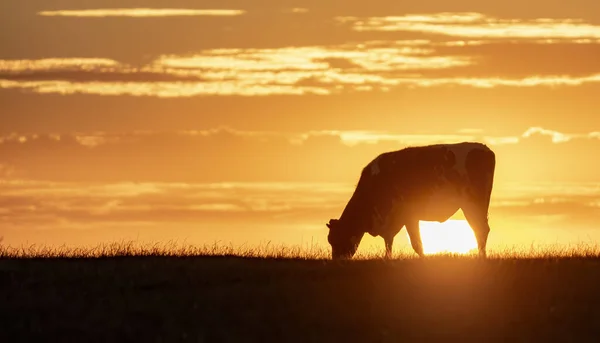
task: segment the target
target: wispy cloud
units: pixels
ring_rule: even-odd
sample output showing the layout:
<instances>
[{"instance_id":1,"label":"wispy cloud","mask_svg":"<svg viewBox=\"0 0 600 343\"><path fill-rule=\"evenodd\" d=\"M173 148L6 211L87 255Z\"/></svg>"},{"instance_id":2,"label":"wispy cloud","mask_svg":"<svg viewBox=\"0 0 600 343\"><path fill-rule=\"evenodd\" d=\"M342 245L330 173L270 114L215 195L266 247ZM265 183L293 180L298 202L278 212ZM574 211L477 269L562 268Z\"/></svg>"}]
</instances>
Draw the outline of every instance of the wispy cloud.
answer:
<instances>
[{"instance_id":1,"label":"wispy cloud","mask_svg":"<svg viewBox=\"0 0 600 343\"><path fill-rule=\"evenodd\" d=\"M288 12L288 11L292 13L302 14L310 12L309 11L309 9L305 8L297 7L295 7L285 11Z\"/></svg>"},{"instance_id":2,"label":"wispy cloud","mask_svg":"<svg viewBox=\"0 0 600 343\"><path fill-rule=\"evenodd\" d=\"M41 94L88 94L108 96L145 96L165 98L203 96L259 96L282 95L300 95L309 94L322 95L337 94L346 91L360 92L377 90L388 91L393 87L400 86L424 88L446 86L465 86L477 88L512 87L541 87L576 86L600 82L600 74L579 77L557 76L514 78L436 78L400 77L392 78L359 74L351 74L323 73L323 79L315 81L295 74L275 74L271 73L253 74L242 80L232 80L201 82L186 81L168 82L163 81L153 82L106 82L98 81L80 82L57 80L31 81L19 81L0 78L0 88L29 90ZM227 73L221 74L207 74L213 78L224 78ZM303 81L307 81L314 85L301 85Z\"/></svg>"},{"instance_id":3,"label":"wispy cloud","mask_svg":"<svg viewBox=\"0 0 600 343\"><path fill-rule=\"evenodd\" d=\"M593 74L579 77L564 75L537 76L518 78L486 77L459 77L437 78L407 78L399 79L397 84L418 87L451 86L468 86L478 88L511 87L529 87L544 86L548 87L561 86L579 86L581 85L600 82L600 74Z\"/></svg>"},{"instance_id":4,"label":"wispy cloud","mask_svg":"<svg viewBox=\"0 0 600 343\"><path fill-rule=\"evenodd\" d=\"M379 131L353 131L323 130L300 132L243 131L227 128L185 131L147 131L116 133L92 132L53 134L13 134L0 137L0 163L14 177L42 178L48 180L106 181L111 180L152 180L193 182L223 180L261 181L267 177L273 180L355 180L357 170L379 153L408 146L465 141L479 141L491 145L498 154L500 177L521 179L530 177L569 178L576 180L587 180L597 178L597 169L590 160L581 157L595 152L600 146L600 136L596 133L563 133L543 134L551 130L532 128L516 135L496 136L480 133L459 134L451 133L409 134ZM331 156L336 156L336 168L328 166ZM245 165L252 160L261 160L260 164ZM215 151L236 151L232 153L215 154ZM541 156L538 151L552 151ZM553 135L570 138L554 139ZM525 166L524 170L510 166ZM558 166L556 159L563 161Z\"/></svg>"},{"instance_id":5,"label":"wispy cloud","mask_svg":"<svg viewBox=\"0 0 600 343\"><path fill-rule=\"evenodd\" d=\"M182 16L238 16L244 14L246 11L235 9L189 9L167 8L106 8L103 9L69 10L45 11L40 11L37 15L44 16L86 17L159 17Z\"/></svg>"},{"instance_id":6,"label":"wispy cloud","mask_svg":"<svg viewBox=\"0 0 600 343\"><path fill-rule=\"evenodd\" d=\"M430 56L434 50L411 46L404 46L400 44L383 47L376 47L365 44L324 47L295 47L271 49L225 49L209 50L200 55L192 56L162 56L155 61L154 65L159 67L202 68L215 70L242 71L270 71L289 70L324 71L331 68L336 69L357 69L369 71L379 71L437 69L450 68L468 65L473 63L471 58L467 56ZM336 59L345 61L345 64L336 64Z\"/></svg>"},{"instance_id":7,"label":"wispy cloud","mask_svg":"<svg viewBox=\"0 0 600 343\"><path fill-rule=\"evenodd\" d=\"M504 138L486 136L484 132L418 135L378 131L351 131L323 130L292 133L215 128L204 130L159 132L145 131L119 133L101 132L85 132L65 134L11 134L0 138L0 223L8 236L40 238L40 230L74 230L88 235L95 230L112 239L130 233L154 231L162 239L184 236L191 232L204 240L227 240L231 237L245 242L258 231L271 238L278 234L289 237L297 230L323 230L327 220L340 214L355 187L361 168L380 152L411 145L471 139L482 141ZM580 158L568 160L585 149L596 151L600 143L595 132L570 134L534 127L515 135L516 144L500 144L492 147L497 154L498 167L491 208L491 217L501 236L512 230L522 237L525 232L516 229L532 230L535 224L547 237L564 226L571 232L592 227L600 211L600 185L596 182L543 182L539 179L557 180L561 172L572 177L574 170L585 172L589 179L597 179L597 169L592 161ZM535 168L534 182L508 182L507 167L514 171L519 181L523 173ZM553 135L572 137L567 141L553 142Z\"/></svg>"},{"instance_id":8,"label":"wispy cloud","mask_svg":"<svg viewBox=\"0 0 600 343\"><path fill-rule=\"evenodd\" d=\"M398 44L386 47L367 44L324 47L295 47L272 49L218 49L204 51L201 55L185 56L161 56L148 65L140 67L130 66L103 59L61 59L0 61L0 71L10 74L0 78L0 88L17 88L30 89L39 93L125 95L169 97L180 97L202 95L247 95L296 94L328 94L341 91L346 87L357 90L367 90L375 86L392 86L397 84L398 73L413 71L460 67L472 64L472 58L467 56L430 56L431 50L413 46L410 41L408 45ZM72 70L77 68L81 71L90 72L92 79L88 82L75 82L63 78L26 81L11 75L33 70L40 71ZM180 79L175 82L133 82L129 79L139 74L169 75ZM122 75L124 82L99 82L95 73Z\"/></svg>"},{"instance_id":9,"label":"wispy cloud","mask_svg":"<svg viewBox=\"0 0 600 343\"><path fill-rule=\"evenodd\" d=\"M60 221L79 222L116 222L120 221L183 222L208 222L227 218L232 222L251 219L255 220L270 221L278 218L289 223L298 221L308 215L314 218L328 211L336 211L343 205L343 201L352 191L352 184L318 183L205 183L200 184L178 183L105 183L101 184L79 183L53 183L37 181L24 182L20 181L0 181L0 188L4 195L0 202L6 210L5 216L12 225L16 224L26 216L30 225L34 222L38 226L56 226Z\"/></svg>"},{"instance_id":10,"label":"wispy cloud","mask_svg":"<svg viewBox=\"0 0 600 343\"><path fill-rule=\"evenodd\" d=\"M246 139L251 141L267 143L273 142L286 143L295 146L307 144L311 145L313 140L330 139L348 147L354 147L360 145L374 145L384 143L394 143L398 148L408 146L466 141L478 141L495 146L518 144L536 136L550 138L547 142L555 144L570 142L575 139L580 139L600 141L600 132L578 133L564 133L539 127L530 127L521 134L512 136L496 136L488 135L482 131L473 129L461 130L463 133L453 134L432 133L428 134L408 134L383 131L353 130L314 130L296 133L291 132L247 131L223 127L211 129L161 132L157 131L136 131L123 133L107 132L88 132L60 134L25 134L13 133L8 135L0 136L0 148L4 144L22 144L49 145L53 143L69 145L75 144L87 148L95 148L105 145L116 145L124 143L142 142L156 138L181 139L182 143L222 137L232 137Z\"/></svg>"},{"instance_id":11,"label":"wispy cloud","mask_svg":"<svg viewBox=\"0 0 600 343\"><path fill-rule=\"evenodd\" d=\"M268 222L286 225L301 223L311 223L321 227L328 217L338 215L356 186L350 183L304 182L268 182L172 183L164 182L142 183L87 183L28 181L0 181L2 216L5 225L41 228L55 228L65 224L73 225L126 222L179 223L206 223L221 221L231 223L247 221ZM500 183L496 188L491 206L491 212L508 218L513 217L548 215L563 215L568 221L570 217L586 215L578 221L589 222L600 211L596 205L600 199L600 189L597 184L573 184L541 183L534 189L524 184L507 185Z\"/></svg>"},{"instance_id":12,"label":"wispy cloud","mask_svg":"<svg viewBox=\"0 0 600 343\"><path fill-rule=\"evenodd\" d=\"M513 136L497 137L485 136L484 140L488 143L492 145L517 144L522 141L536 136L549 137L551 143L557 144L569 142L575 139L587 139L600 140L600 132L594 131L586 133L565 133L540 127L530 127L518 136Z\"/></svg>"},{"instance_id":13,"label":"wispy cloud","mask_svg":"<svg viewBox=\"0 0 600 343\"><path fill-rule=\"evenodd\" d=\"M401 16L369 17L362 18L354 17L336 17L340 23L349 23L355 31L398 31L417 32L440 35L470 38L528 38L545 39L549 38L594 39L600 38L600 26L587 23L580 19L564 19L540 18L531 20L519 19L508 19L491 17L480 13L467 13L414 14Z\"/></svg>"},{"instance_id":14,"label":"wispy cloud","mask_svg":"<svg viewBox=\"0 0 600 343\"><path fill-rule=\"evenodd\" d=\"M484 57L459 52L455 49L484 46L491 43L487 41L463 41L433 42L426 40L402 40L398 41L373 41L327 46L313 46L264 49L213 49L186 56L168 55L160 56L146 65L131 65L104 58L52 58L36 60L0 60L0 88L29 90L37 93L119 95L165 97L187 97L207 95L225 96L230 95L253 96L318 94L323 95L347 92L387 91L400 87L415 88L457 86L481 88L508 87L570 87L598 83L600 79L599 73L585 73L588 68L572 76L568 73L524 76L476 76L483 70L475 69ZM449 54L445 55L435 50L442 47L451 48Z\"/></svg>"},{"instance_id":15,"label":"wispy cloud","mask_svg":"<svg viewBox=\"0 0 600 343\"><path fill-rule=\"evenodd\" d=\"M0 80L0 88L8 88L27 89L42 94L60 94L64 95L77 94L88 94L108 96L120 96L124 95L135 96L149 96L162 98L189 97L203 95L223 95L256 96L279 95L329 94L329 90L318 87L291 86L281 85L259 85L251 83L228 82L109 82L34 81L22 81Z\"/></svg>"},{"instance_id":16,"label":"wispy cloud","mask_svg":"<svg viewBox=\"0 0 600 343\"><path fill-rule=\"evenodd\" d=\"M101 145L138 140L142 140L148 137L166 135L177 137L186 137L200 139L226 134L228 135L262 141L267 140L282 140L294 145L301 145L314 138L327 137L335 138L341 143L348 146L355 146L359 144L375 144L383 142L392 142L404 145L444 143L478 139L474 134L402 134L379 131L353 131L331 130L317 130L300 133L290 133L259 131L243 131L225 127L212 129L166 132L144 131L124 133L93 132L89 133L49 134L19 134L15 133L8 135L0 136L0 143L30 143L42 140L48 142L68 142L72 141L82 146L93 148ZM484 137L486 139L495 137Z\"/></svg>"},{"instance_id":17,"label":"wispy cloud","mask_svg":"<svg viewBox=\"0 0 600 343\"><path fill-rule=\"evenodd\" d=\"M211 49L188 55L163 55L144 65L132 65L105 58L51 58L35 60L0 60L0 88L26 89L37 93L116 95L167 97L187 97L209 95L225 96L230 95L253 96L317 94L322 95L350 92L387 91L400 87L416 88L455 86L482 88L507 87L569 87L598 83L600 76L592 66L582 68L574 75L570 75L567 68L564 73L557 74L556 63L541 63L552 68L540 69L541 73L525 68L516 69L516 75L506 74L506 67L502 66L505 76L487 76L489 68L480 66L487 57L476 50L494 44L512 44L503 39L502 43L486 40L430 41L420 40L371 41L324 46L306 46L258 49L243 48ZM480 21L483 15L460 15L406 16L401 19L410 23L425 21L438 24L451 22L468 23ZM502 62L511 68L514 56L507 54L509 60Z\"/></svg>"},{"instance_id":18,"label":"wispy cloud","mask_svg":"<svg viewBox=\"0 0 600 343\"><path fill-rule=\"evenodd\" d=\"M527 131L523 133L522 137L526 138L537 134L549 136L551 137L553 143L557 143L566 142L570 140L575 137L594 137L597 133L594 132L586 134L567 134L552 130L545 129L540 127L530 127Z\"/></svg>"},{"instance_id":19,"label":"wispy cloud","mask_svg":"<svg viewBox=\"0 0 600 343\"><path fill-rule=\"evenodd\" d=\"M106 72L110 71L114 71L116 67L120 67L120 63L112 59L100 58L47 58L45 59L33 59L11 60L0 60L0 73L8 73L13 74L26 72L43 71L62 71L67 70L90 71L102 71Z\"/></svg>"},{"instance_id":20,"label":"wispy cloud","mask_svg":"<svg viewBox=\"0 0 600 343\"><path fill-rule=\"evenodd\" d=\"M118 133L98 132L88 132L61 134L22 134L16 133L0 137L0 163L14 177L42 178L48 180L77 180L86 181L114 179L163 180L174 180L178 178L187 182L202 180L261 180L267 176L277 180L293 178L325 179L343 170L329 169L306 170L307 156L314 156L318 160L322 157L317 151L326 150L340 156L340 162L349 166L346 177L354 178L354 173L348 172L382 150L395 149L408 145L439 142L453 142L473 137L456 135L407 135L382 132L325 130L295 133L244 131L226 128L204 130L159 132L146 131ZM242 167L253 155L263 162L250 169ZM233 154L215 155L214 151L228 151L232 148L245 158L233 158ZM267 160L257 154L268 156L275 157ZM119 166L109 170L105 166ZM18 158L26 154L28 159ZM217 166L207 169L206 165ZM347 149L354 149L351 155ZM53 156L49 160L43 156ZM173 168L178 169L176 173L172 172ZM159 146L160 150L153 148Z\"/></svg>"},{"instance_id":21,"label":"wispy cloud","mask_svg":"<svg viewBox=\"0 0 600 343\"><path fill-rule=\"evenodd\" d=\"M329 136L338 137L343 144L350 146L354 146L360 144L376 144L382 142L393 142L404 145L415 145L441 143L449 143L470 140L475 140L477 136L461 134L394 134L385 132L367 131L350 131L328 130L322 131L313 131L303 134L298 135L292 138L292 142L302 142L313 136Z\"/></svg>"},{"instance_id":22,"label":"wispy cloud","mask_svg":"<svg viewBox=\"0 0 600 343\"><path fill-rule=\"evenodd\" d=\"M491 145L493 145L517 144L520 141L519 137L486 137L485 142Z\"/></svg>"},{"instance_id":23,"label":"wispy cloud","mask_svg":"<svg viewBox=\"0 0 600 343\"><path fill-rule=\"evenodd\" d=\"M539 127L530 127L520 135L512 136L491 136L478 129L465 129L456 134L411 134L395 133L386 131L350 130L313 130L305 132L295 133L260 131L246 131L223 127L210 129L163 132L157 131L137 131L125 133L99 132L59 134L13 134L0 136L0 143L28 143L42 140L48 142L72 141L80 145L91 148L106 144L113 144L135 140L141 140L147 137L166 135L202 139L223 134L262 141L269 140L275 140L286 141L294 145L301 145L314 138L327 137L335 138L341 143L347 146L355 146L361 144L376 144L384 142L391 142L403 146L442 143L450 143L462 141L481 141L491 145L516 144L522 140L538 135L551 137L551 143L564 143L576 138L584 138L600 140L600 133L596 132L584 133L564 133Z\"/></svg>"}]
</instances>

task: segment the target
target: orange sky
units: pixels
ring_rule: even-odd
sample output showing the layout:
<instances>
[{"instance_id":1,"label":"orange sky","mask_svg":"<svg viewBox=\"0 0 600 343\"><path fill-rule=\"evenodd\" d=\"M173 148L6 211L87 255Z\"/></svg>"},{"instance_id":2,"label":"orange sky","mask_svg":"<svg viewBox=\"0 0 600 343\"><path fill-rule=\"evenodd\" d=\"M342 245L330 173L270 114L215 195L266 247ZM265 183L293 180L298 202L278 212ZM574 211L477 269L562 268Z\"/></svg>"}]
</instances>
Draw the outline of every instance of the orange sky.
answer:
<instances>
[{"instance_id":1,"label":"orange sky","mask_svg":"<svg viewBox=\"0 0 600 343\"><path fill-rule=\"evenodd\" d=\"M325 222L340 215L364 164L380 152L428 143L476 140L488 143L497 152L497 173L490 214L492 230L489 245L600 239L596 225L600 212L600 166L595 159L600 143L600 68L600 6L597 1L535 2L523 7L522 2L425 1L403 4L393 1L297 1L283 5L278 1L204 1L201 6L189 0L172 1L167 8L159 1L8 1L0 3L0 235L9 243L77 244L126 239L244 242L270 241L292 243L311 241L326 242Z\"/></svg>"}]
</instances>

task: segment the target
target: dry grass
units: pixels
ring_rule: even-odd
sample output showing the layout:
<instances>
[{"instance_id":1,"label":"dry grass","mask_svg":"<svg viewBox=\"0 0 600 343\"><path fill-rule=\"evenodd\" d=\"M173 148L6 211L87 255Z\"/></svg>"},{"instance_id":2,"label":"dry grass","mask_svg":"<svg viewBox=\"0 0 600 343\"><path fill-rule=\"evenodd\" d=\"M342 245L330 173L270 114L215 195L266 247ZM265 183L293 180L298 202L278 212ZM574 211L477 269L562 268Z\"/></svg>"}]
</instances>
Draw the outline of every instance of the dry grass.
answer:
<instances>
[{"instance_id":1,"label":"dry grass","mask_svg":"<svg viewBox=\"0 0 600 343\"><path fill-rule=\"evenodd\" d=\"M315 260L330 260L330 252L329 247L315 244L293 245L275 244L268 242L257 245L239 245L215 243L202 245L194 245L171 241L164 243L145 244L134 241L122 241L88 247L53 246L33 245L16 247L0 245L0 259L37 259L60 258L100 258L123 257L206 257L210 256L273 259ZM496 260L531 259L600 258L600 245L593 243L581 243L568 245L555 244L520 246L516 245L492 248L488 248L488 259ZM383 248L379 246L374 246L366 252L358 252L353 259L362 260L381 259L383 255ZM451 253L441 253L429 255L425 259L438 258L459 258L463 259L476 258L478 253L474 250L469 254ZM394 259L413 259L418 258L410 248L394 251Z\"/></svg>"},{"instance_id":2,"label":"dry grass","mask_svg":"<svg viewBox=\"0 0 600 343\"><path fill-rule=\"evenodd\" d=\"M253 246L214 243L202 245L181 244L173 242L146 244L133 241L123 241L89 247L47 246L33 245L16 247L0 246L0 258L13 259L66 258L99 258L122 257L202 257L211 256L279 259L283 258L292 259L326 259L329 253L323 248L315 245L295 246L276 245L269 243Z\"/></svg>"}]
</instances>

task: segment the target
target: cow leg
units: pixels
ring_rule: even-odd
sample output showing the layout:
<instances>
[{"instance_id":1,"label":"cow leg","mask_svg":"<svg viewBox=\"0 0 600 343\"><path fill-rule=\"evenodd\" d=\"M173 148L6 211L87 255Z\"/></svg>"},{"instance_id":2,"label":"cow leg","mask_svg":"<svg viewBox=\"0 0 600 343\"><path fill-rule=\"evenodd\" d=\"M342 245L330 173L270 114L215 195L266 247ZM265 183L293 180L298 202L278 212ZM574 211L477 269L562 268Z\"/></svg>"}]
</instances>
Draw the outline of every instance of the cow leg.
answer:
<instances>
[{"instance_id":1,"label":"cow leg","mask_svg":"<svg viewBox=\"0 0 600 343\"><path fill-rule=\"evenodd\" d=\"M394 239L396 235L400 232L404 225L396 223L395 222L393 226L388 227L387 232L384 234L382 236L384 240L386 249L386 253L385 257L389 259L390 258L392 257L392 251Z\"/></svg>"},{"instance_id":2,"label":"cow leg","mask_svg":"<svg viewBox=\"0 0 600 343\"><path fill-rule=\"evenodd\" d=\"M421 237L420 232L419 222L417 221L411 221L410 223L406 224L407 231L410 239L411 244L414 250L420 257L424 256Z\"/></svg>"},{"instance_id":3,"label":"cow leg","mask_svg":"<svg viewBox=\"0 0 600 343\"><path fill-rule=\"evenodd\" d=\"M488 222L487 211L481 209L476 206L468 206L462 209L466 219L469 224L474 232L477 241L479 253L479 257L486 258L486 249L487 241L490 230L489 224Z\"/></svg>"},{"instance_id":4,"label":"cow leg","mask_svg":"<svg viewBox=\"0 0 600 343\"><path fill-rule=\"evenodd\" d=\"M390 259L392 256L392 251L394 239L397 234L401 231L404 226L400 213L395 213L391 218L391 220L385 227L382 234L380 234L384 240L386 249L386 253L385 255L386 259Z\"/></svg>"}]
</instances>

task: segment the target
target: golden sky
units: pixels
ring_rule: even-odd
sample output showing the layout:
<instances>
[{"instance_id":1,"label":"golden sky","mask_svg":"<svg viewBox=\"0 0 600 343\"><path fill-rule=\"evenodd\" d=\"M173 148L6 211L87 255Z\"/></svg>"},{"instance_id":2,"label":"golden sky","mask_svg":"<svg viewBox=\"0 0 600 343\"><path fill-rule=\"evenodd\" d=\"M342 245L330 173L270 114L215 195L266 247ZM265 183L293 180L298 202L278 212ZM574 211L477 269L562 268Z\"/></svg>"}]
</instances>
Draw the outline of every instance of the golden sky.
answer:
<instances>
[{"instance_id":1,"label":"golden sky","mask_svg":"<svg viewBox=\"0 0 600 343\"><path fill-rule=\"evenodd\" d=\"M469 140L485 141L497 154L496 183L492 197L490 245L537 242L565 242L600 239L596 223L600 216L600 165L595 157L600 146L600 65L600 2L588 0L565 2L531 1L527 7L516 1L497 2L432 0L406 3L395 1L212 1L169 1L140 1L10 0L0 3L0 234L8 243L85 244L122 239L175 240L199 243L219 241L239 243L265 241L296 243L309 241L326 242L325 222L340 215L364 165L381 152L412 145Z\"/></svg>"}]
</instances>

